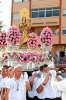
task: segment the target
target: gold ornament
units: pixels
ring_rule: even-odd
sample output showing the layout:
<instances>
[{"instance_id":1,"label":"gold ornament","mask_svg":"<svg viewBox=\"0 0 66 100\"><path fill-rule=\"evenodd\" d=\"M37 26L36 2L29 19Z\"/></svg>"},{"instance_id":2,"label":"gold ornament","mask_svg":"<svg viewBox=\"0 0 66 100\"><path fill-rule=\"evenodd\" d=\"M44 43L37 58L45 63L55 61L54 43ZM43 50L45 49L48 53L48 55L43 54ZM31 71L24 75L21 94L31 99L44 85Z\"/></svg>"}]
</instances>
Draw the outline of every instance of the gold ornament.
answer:
<instances>
[{"instance_id":1,"label":"gold ornament","mask_svg":"<svg viewBox=\"0 0 66 100\"><path fill-rule=\"evenodd\" d=\"M20 17L27 17L25 18L30 19L29 16L29 10L25 8L24 8L22 9L21 9L19 13L20 15Z\"/></svg>"}]
</instances>

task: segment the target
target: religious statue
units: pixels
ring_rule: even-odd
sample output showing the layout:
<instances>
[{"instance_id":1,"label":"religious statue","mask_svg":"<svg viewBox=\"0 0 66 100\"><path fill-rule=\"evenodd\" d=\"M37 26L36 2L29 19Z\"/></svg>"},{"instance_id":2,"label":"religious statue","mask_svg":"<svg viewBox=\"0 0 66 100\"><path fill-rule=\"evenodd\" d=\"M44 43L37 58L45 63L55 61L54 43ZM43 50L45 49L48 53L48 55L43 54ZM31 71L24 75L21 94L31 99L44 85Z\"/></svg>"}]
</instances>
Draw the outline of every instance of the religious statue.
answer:
<instances>
[{"instance_id":1,"label":"religious statue","mask_svg":"<svg viewBox=\"0 0 66 100\"><path fill-rule=\"evenodd\" d=\"M29 11L28 10L24 8L25 9L21 9L20 12L20 16L22 17L21 21L19 25L19 29L21 33L21 34L20 47L23 43L24 44L28 41L30 30L30 24Z\"/></svg>"}]
</instances>

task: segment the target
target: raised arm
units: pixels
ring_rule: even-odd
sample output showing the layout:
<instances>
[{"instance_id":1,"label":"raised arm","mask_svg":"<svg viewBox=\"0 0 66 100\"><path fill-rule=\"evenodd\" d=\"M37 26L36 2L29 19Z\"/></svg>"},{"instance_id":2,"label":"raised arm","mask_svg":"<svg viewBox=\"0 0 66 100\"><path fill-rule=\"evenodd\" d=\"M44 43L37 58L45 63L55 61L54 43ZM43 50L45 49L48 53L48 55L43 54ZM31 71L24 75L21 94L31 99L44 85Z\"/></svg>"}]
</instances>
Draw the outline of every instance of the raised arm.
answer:
<instances>
[{"instance_id":1,"label":"raised arm","mask_svg":"<svg viewBox=\"0 0 66 100\"><path fill-rule=\"evenodd\" d=\"M52 78L51 85L54 90L57 91L63 92L66 88L66 80L61 81L57 82Z\"/></svg>"},{"instance_id":2,"label":"raised arm","mask_svg":"<svg viewBox=\"0 0 66 100\"><path fill-rule=\"evenodd\" d=\"M31 91L31 86L29 81L26 81L26 89L29 91Z\"/></svg>"}]
</instances>

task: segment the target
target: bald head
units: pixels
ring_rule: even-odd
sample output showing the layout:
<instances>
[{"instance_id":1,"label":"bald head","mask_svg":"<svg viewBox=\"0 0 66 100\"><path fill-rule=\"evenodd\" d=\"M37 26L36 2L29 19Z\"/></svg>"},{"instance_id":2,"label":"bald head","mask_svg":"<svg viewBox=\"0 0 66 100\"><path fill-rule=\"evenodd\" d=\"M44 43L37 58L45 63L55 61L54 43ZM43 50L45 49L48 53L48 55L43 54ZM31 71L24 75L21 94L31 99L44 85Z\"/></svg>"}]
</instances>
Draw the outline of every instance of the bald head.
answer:
<instances>
[{"instance_id":1,"label":"bald head","mask_svg":"<svg viewBox=\"0 0 66 100\"><path fill-rule=\"evenodd\" d=\"M18 79L21 77L22 69L23 68L19 65L17 65L14 69L15 78Z\"/></svg>"},{"instance_id":2,"label":"bald head","mask_svg":"<svg viewBox=\"0 0 66 100\"><path fill-rule=\"evenodd\" d=\"M20 68L22 68L22 66L23 65L19 64L13 68L15 69L14 70L19 67Z\"/></svg>"}]
</instances>

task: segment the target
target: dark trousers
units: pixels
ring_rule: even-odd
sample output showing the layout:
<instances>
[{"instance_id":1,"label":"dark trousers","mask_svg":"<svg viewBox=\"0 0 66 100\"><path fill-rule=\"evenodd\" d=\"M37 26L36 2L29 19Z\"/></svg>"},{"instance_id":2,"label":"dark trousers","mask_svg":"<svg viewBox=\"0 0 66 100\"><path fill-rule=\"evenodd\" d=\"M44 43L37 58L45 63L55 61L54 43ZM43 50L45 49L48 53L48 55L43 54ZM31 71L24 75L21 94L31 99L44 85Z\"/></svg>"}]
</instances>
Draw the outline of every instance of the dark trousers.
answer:
<instances>
[{"instance_id":1,"label":"dark trousers","mask_svg":"<svg viewBox=\"0 0 66 100\"><path fill-rule=\"evenodd\" d=\"M33 98L27 97L27 100L33 100Z\"/></svg>"},{"instance_id":2,"label":"dark trousers","mask_svg":"<svg viewBox=\"0 0 66 100\"><path fill-rule=\"evenodd\" d=\"M40 99L36 96L32 99L35 100L43 100L45 99Z\"/></svg>"},{"instance_id":3,"label":"dark trousers","mask_svg":"<svg viewBox=\"0 0 66 100\"><path fill-rule=\"evenodd\" d=\"M45 100L62 100L60 96L59 98L49 99L51 98L45 98Z\"/></svg>"}]
</instances>

